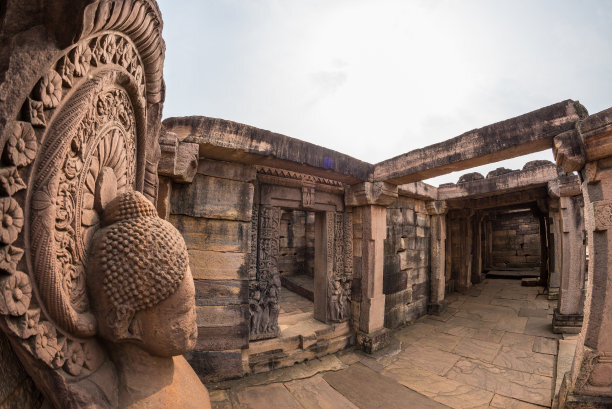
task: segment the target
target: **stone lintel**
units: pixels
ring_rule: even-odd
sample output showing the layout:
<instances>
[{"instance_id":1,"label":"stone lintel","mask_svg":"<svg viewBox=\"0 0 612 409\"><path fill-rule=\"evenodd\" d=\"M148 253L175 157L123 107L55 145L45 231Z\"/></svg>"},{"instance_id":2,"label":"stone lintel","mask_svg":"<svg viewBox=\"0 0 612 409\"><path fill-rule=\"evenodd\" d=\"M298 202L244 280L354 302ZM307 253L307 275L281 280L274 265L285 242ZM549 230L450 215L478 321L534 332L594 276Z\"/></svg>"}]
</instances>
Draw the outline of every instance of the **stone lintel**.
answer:
<instances>
[{"instance_id":1,"label":"stone lintel","mask_svg":"<svg viewBox=\"0 0 612 409\"><path fill-rule=\"evenodd\" d=\"M366 353L371 354L384 348L389 343L391 332L387 328L383 328L379 330L372 333L367 333L358 331L356 337L357 341L357 345Z\"/></svg>"},{"instance_id":2,"label":"stone lintel","mask_svg":"<svg viewBox=\"0 0 612 409\"><path fill-rule=\"evenodd\" d=\"M580 125L580 130L584 142L587 162L591 162L600 159L612 156L612 107L593 115L591 115L583 120Z\"/></svg>"},{"instance_id":3,"label":"stone lintel","mask_svg":"<svg viewBox=\"0 0 612 409\"><path fill-rule=\"evenodd\" d=\"M578 121L587 116L586 109L576 101L568 100L510 119L470 131L452 139L404 154L377 164L374 169L374 180L400 184L426 179L444 174L547 149L551 147L555 136L575 128Z\"/></svg>"},{"instance_id":4,"label":"stone lintel","mask_svg":"<svg viewBox=\"0 0 612 409\"><path fill-rule=\"evenodd\" d=\"M438 188L423 182L420 181L401 185L398 186L398 191L399 195L408 197L427 201L430 200L434 200L438 199Z\"/></svg>"},{"instance_id":5,"label":"stone lintel","mask_svg":"<svg viewBox=\"0 0 612 409\"><path fill-rule=\"evenodd\" d=\"M192 143L180 142L176 134L171 132L167 132L161 136L159 141L161 150L161 155L158 167L158 174L169 178L178 183L191 183L198 169L199 149L199 145Z\"/></svg>"},{"instance_id":6,"label":"stone lintel","mask_svg":"<svg viewBox=\"0 0 612 409\"><path fill-rule=\"evenodd\" d=\"M566 197L577 196L582 194L582 188L580 180L578 176L574 174L564 175L559 176L559 197Z\"/></svg>"},{"instance_id":7,"label":"stone lintel","mask_svg":"<svg viewBox=\"0 0 612 409\"><path fill-rule=\"evenodd\" d=\"M578 334L581 331L584 317L583 314L561 314L557 308L554 311L552 324L554 333Z\"/></svg>"},{"instance_id":8,"label":"stone lintel","mask_svg":"<svg viewBox=\"0 0 612 409\"><path fill-rule=\"evenodd\" d=\"M442 215L446 214L448 210L448 206L446 202L441 200L437 200L435 201L427 202L426 204L426 208L429 215Z\"/></svg>"},{"instance_id":9,"label":"stone lintel","mask_svg":"<svg viewBox=\"0 0 612 409\"><path fill-rule=\"evenodd\" d=\"M465 199L487 195L498 195L519 190L525 190L544 186L552 180L555 180L558 176L558 168L553 164L549 164L532 169L509 172L498 176L461 183L451 186L438 188L438 200Z\"/></svg>"},{"instance_id":10,"label":"stone lintel","mask_svg":"<svg viewBox=\"0 0 612 409\"><path fill-rule=\"evenodd\" d=\"M365 206L370 205L389 206L398 198L398 186L384 182L364 182L347 187L345 193L345 206Z\"/></svg>"}]
</instances>

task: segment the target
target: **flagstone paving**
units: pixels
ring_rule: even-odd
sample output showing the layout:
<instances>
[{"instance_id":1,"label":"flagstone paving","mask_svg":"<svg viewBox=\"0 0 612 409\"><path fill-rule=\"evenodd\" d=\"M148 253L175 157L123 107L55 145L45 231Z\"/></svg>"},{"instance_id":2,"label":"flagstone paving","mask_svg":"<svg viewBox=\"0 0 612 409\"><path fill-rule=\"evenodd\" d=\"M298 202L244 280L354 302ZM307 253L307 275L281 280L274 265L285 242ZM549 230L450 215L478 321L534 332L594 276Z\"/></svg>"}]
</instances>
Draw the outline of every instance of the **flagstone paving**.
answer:
<instances>
[{"instance_id":1,"label":"flagstone paving","mask_svg":"<svg viewBox=\"0 0 612 409\"><path fill-rule=\"evenodd\" d=\"M212 407L217 409L318 408L391 408L524 409L550 407L555 387L555 376L559 336L552 333L551 318L556 303L539 294L540 287L522 287L520 280L502 279L487 279L465 295L456 293L448 295L449 309L440 316L424 316L414 323L393 331L393 338L388 348L371 355L352 349L284 369L209 385Z\"/></svg>"}]
</instances>

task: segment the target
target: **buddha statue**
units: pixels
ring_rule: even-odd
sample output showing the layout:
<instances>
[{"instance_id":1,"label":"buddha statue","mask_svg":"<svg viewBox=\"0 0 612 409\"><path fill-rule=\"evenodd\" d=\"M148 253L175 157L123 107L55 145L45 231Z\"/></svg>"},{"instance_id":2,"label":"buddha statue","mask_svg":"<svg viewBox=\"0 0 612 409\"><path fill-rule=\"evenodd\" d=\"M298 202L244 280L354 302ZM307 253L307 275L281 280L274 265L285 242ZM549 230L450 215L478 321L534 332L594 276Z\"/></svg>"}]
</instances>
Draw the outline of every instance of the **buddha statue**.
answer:
<instances>
[{"instance_id":1,"label":"buddha statue","mask_svg":"<svg viewBox=\"0 0 612 409\"><path fill-rule=\"evenodd\" d=\"M87 284L92 312L96 316L98 336L103 340L116 369L119 408L210 408L209 393L182 355L194 348L197 337L194 284L189 266L186 246L180 233L168 222L158 217L156 209L142 194L133 191L121 194L107 204L102 212L101 227L94 237L90 251L87 272Z\"/></svg>"}]
</instances>

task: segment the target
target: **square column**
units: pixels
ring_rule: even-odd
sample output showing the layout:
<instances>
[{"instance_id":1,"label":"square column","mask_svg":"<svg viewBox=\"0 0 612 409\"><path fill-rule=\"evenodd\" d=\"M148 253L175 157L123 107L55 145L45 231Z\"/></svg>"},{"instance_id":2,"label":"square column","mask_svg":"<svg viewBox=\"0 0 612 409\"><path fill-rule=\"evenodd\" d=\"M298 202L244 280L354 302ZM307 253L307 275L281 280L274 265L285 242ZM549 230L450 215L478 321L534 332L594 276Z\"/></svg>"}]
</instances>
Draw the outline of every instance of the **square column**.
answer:
<instances>
[{"instance_id":1,"label":"square column","mask_svg":"<svg viewBox=\"0 0 612 409\"><path fill-rule=\"evenodd\" d=\"M586 257L584 234L583 206L584 206L580 184L577 176L565 176L560 178L560 203L561 237L562 260L558 308L554 311L553 324L553 331L557 333L579 333L582 327L584 302L585 261Z\"/></svg>"},{"instance_id":2,"label":"square column","mask_svg":"<svg viewBox=\"0 0 612 409\"><path fill-rule=\"evenodd\" d=\"M554 140L554 151L556 162L569 172L581 169L585 220L589 249L588 278L585 299L583 326L577 341L572 371L565 376L559 394L559 408L612 408L612 159L612 109L585 118L576 129L557 136Z\"/></svg>"},{"instance_id":3,"label":"square column","mask_svg":"<svg viewBox=\"0 0 612 409\"><path fill-rule=\"evenodd\" d=\"M361 216L361 238L354 241L355 251L361 255L361 299L358 326L357 342L365 351L370 353L382 348L388 340L388 333L384 326L384 316L385 296L383 292L384 244L387 235L386 212L386 207L393 203L398 196L397 186L382 182L364 182L347 188L345 196L345 204L354 208L353 213Z\"/></svg>"},{"instance_id":4,"label":"square column","mask_svg":"<svg viewBox=\"0 0 612 409\"><path fill-rule=\"evenodd\" d=\"M427 203L427 209L428 213L431 217L431 263L431 286L430 301L428 307L428 313L438 315L447 309L447 302L445 301L446 267L446 215L448 207L445 201L434 201Z\"/></svg>"}]
</instances>

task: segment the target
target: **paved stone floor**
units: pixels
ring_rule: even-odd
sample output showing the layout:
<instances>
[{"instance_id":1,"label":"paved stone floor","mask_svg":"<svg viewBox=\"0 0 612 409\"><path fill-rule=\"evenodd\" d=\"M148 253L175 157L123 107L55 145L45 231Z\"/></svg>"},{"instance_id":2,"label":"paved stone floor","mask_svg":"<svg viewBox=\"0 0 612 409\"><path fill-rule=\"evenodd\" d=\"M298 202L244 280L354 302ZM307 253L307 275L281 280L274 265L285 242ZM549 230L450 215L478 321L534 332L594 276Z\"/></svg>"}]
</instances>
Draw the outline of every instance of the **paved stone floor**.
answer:
<instances>
[{"instance_id":1,"label":"paved stone floor","mask_svg":"<svg viewBox=\"0 0 612 409\"><path fill-rule=\"evenodd\" d=\"M555 383L554 374L559 337L551 331L552 311L556 303L539 294L540 287L521 287L519 280L488 279L473 288L468 294L451 294L448 298L450 309L440 317L426 316L409 325L395 331L391 344L384 350L371 355L352 349L279 370L250 376L237 380L208 385L213 408L225 409L302 408L485 408L519 409L550 407Z\"/></svg>"}]
</instances>

